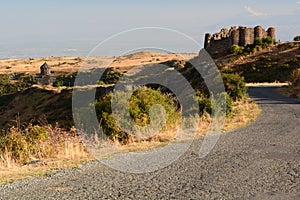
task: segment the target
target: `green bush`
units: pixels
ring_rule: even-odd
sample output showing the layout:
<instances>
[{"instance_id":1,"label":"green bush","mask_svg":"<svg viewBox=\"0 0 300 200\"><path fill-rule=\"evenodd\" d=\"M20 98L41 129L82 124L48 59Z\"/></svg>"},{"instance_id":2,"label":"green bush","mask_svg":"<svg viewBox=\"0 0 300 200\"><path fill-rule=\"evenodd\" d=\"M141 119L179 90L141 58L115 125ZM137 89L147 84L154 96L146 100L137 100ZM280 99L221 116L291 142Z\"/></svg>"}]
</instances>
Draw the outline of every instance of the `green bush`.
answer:
<instances>
[{"instance_id":1,"label":"green bush","mask_svg":"<svg viewBox=\"0 0 300 200\"><path fill-rule=\"evenodd\" d=\"M203 92L197 91L196 94L196 98L199 106L199 110L201 115L205 112L210 113L212 112L212 104L211 99L202 93Z\"/></svg>"},{"instance_id":2,"label":"green bush","mask_svg":"<svg viewBox=\"0 0 300 200\"><path fill-rule=\"evenodd\" d=\"M212 114L212 110L214 106L215 110L214 116L215 114L215 116L219 114L221 112L225 112L225 111L221 109L224 108L224 105L216 105L214 100L210 97L207 97L202 93L198 91L196 93L196 97L199 107L200 115L201 115L206 112ZM232 112L232 100L230 96L226 93L222 94L220 94L219 97L215 97L216 100L218 100L218 98L221 98L221 101L219 102L223 102L224 94L225 94L226 105L225 107L226 111L226 115L229 116Z\"/></svg>"},{"instance_id":3,"label":"green bush","mask_svg":"<svg viewBox=\"0 0 300 200\"><path fill-rule=\"evenodd\" d=\"M292 40L296 41L300 41L300 35L293 38L295 39Z\"/></svg>"},{"instance_id":4,"label":"green bush","mask_svg":"<svg viewBox=\"0 0 300 200\"><path fill-rule=\"evenodd\" d=\"M237 100L243 98L246 94L246 90L245 81L243 77L236 73L232 73L234 74L222 74L222 76L226 92L233 100Z\"/></svg>"},{"instance_id":5,"label":"green bush","mask_svg":"<svg viewBox=\"0 0 300 200\"><path fill-rule=\"evenodd\" d=\"M226 113L227 115L231 115L231 114L233 110L233 102L231 97L226 93Z\"/></svg>"},{"instance_id":6,"label":"green bush","mask_svg":"<svg viewBox=\"0 0 300 200\"><path fill-rule=\"evenodd\" d=\"M263 37L262 42L263 44L270 45L275 43L274 39L273 39L269 36L268 36L264 38Z\"/></svg>"},{"instance_id":7,"label":"green bush","mask_svg":"<svg viewBox=\"0 0 300 200\"><path fill-rule=\"evenodd\" d=\"M243 52L242 46L241 48L239 45L233 44L235 45L232 45L231 49L230 47L230 53L235 54L239 54Z\"/></svg>"},{"instance_id":8,"label":"green bush","mask_svg":"<svg viewBox=\"0 0 300 200\"><path fill-rule=\"evenodd\" d=\"M164 128L165 130L173 127L177 124L179 120L180 114L178 110L177 105L172 96L167 94L163 94L160 90L156 90L144 87L136 89L130 99L128 104L129 108L129 112L131 117L136 124L143 127L150 124L150 118L149 111L152 106L158 104L164 107L166 115L166 125ZM121 142L126 142L132 135L118 127L114 117L118 117L119 113L113 115L111 109L111 104L112 92L97 101L95 105L97 116L101 124L104 134L108 136L111 140L117 140ZM122 95L125 95L125 92L118 92L114 94L119 101L127 98L122 98ZM124 127L125 123L125 127L130 129L130 122L122 121ZM117 109L119 110L121 116L124 108Z\"/></svg>"},{"instance_id":9,"label":"green bush","mask_svg":"<svg viewBox=\"0 0 300 200\"><path fill-rule=\"evenodd\" d=\"M54 87L61 87L63 85L63 81L61 80L56 80L53 84Z\"/></svg>"},{"instance_id":10,"label":"green bush","mask_svg":"<svg viewBox=\"0 0 300 200\"><path fill-rule=\"evenodd\" d=\"M256 38L254 42L254 46L255 44L256 46L259 45L261 45L259 46L263 45L263 40L260 38Z\"/></svg>"},{"instance_id":11,"label":"green bush","mask_svg":"<svg viewBox=\"0 0 300 200\"><path fill-rule=\"evenodd\" d=\"M289 69L291 67L289 63L286 63L282 65L282 69Z\"/></svg>"},{"instance_id":12,"label":"green bush","mask_svg":"<svg viewBox=\"0 0 300 200\"><path fill-rule=\"evenodd\" d=\"M289 43L288 46L290 48L294 48L295 47L295 43Z\"/></svg>"}]
</instances>

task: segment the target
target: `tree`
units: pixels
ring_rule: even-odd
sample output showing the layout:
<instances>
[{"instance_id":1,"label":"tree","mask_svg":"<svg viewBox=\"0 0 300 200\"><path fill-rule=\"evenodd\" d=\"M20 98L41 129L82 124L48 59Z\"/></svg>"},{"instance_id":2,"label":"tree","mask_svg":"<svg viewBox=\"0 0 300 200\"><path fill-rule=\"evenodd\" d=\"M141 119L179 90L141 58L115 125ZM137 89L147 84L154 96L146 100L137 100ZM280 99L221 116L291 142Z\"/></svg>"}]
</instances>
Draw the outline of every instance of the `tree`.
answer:
<instances>
[{"instance_id":1,"label":"tree","mask_svg":"<svg viewBox=\"0 0 300 200\"><path fill-rule=\"evenodd\" d=\"M294 41L300 41L300 35L295 37L294 36Z\"/></svg>"}]
</instances>

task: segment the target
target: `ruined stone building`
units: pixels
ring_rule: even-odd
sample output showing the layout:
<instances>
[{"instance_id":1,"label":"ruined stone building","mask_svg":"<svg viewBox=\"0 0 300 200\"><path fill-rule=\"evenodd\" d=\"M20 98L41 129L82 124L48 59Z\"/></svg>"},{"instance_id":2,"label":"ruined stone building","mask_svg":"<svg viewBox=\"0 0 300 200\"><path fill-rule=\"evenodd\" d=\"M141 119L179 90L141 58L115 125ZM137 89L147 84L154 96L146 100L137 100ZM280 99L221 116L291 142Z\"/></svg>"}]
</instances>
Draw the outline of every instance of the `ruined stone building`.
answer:
<instances>
[{"instance_id":1,"label":"ruined stone building","mask_svg":"<svg viewBox=\"0 0 300 200\"><path fill-rule=\"evenodd\" d=\"M241 46L245 46L253 44L256 38L260 38L260 39L268 37L268 36L275 40L275 28L271 27L266 30L261 27L262 26L257 26L254 28L250 28L239 26L241 27L231 27L229 30L225 28L221 29L221 31L212 35L208 33L205 36L204 47L213 57L217 57L221 55L226 55L231 47L235 44Z\"/></svg>"},{"instance_id":2,"label":"ruined stone building","mask_svg":"<svg viewBox=\"0 0 300 200\"><path fill-rule=\"evenodd\" d=\"M51 73L50 68L50 66L45 62L44 64L40 66L40 73L38 74L36 74L36 79L38 84L45 85L50 85L54 83L55 79L54 73Z\"/></svg>"}]
</instances>

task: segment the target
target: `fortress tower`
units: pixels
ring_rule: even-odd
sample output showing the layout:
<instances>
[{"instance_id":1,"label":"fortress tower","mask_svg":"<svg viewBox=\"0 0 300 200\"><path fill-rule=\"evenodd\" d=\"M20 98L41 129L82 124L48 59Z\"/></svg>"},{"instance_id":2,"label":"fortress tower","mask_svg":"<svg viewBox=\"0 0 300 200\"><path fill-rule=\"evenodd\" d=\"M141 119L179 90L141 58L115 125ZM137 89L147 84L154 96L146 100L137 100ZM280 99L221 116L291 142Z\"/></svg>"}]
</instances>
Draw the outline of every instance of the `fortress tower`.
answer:
<instances>
[{"instance_id":1,"label":"fortress tower","mask_svg":"<svg viewBox=\"0 0 300 200\"><path fill-rule=\"evenodd\" d=\"M270 27L267 31L268 35L269 36L273 39L275 40L276 39L275 28L274 27Z\"/></svg>"},{"instance_id":2,"label":"fortress tower","mask_svg":"<svg viewBox=\"0 0 300 200\"><path fill-rule=\"evenodd\" d=\"M240 44L239 43L240 32L234 27L231 32L231 38L232 42L231 42L233 46L235 44L236 45Z\"/></svg>"},{"instance_id":3,"label":"fortress tower","mask_svg":"<svg viewBox=\"0 0 300 200\"><path fill-rule=\"evenodd\" d=\"M255 38L261 38L265 37L264 33L264 29L260 26L256 26L254 29L254 34Z\"/></svg>"}]
</instances>

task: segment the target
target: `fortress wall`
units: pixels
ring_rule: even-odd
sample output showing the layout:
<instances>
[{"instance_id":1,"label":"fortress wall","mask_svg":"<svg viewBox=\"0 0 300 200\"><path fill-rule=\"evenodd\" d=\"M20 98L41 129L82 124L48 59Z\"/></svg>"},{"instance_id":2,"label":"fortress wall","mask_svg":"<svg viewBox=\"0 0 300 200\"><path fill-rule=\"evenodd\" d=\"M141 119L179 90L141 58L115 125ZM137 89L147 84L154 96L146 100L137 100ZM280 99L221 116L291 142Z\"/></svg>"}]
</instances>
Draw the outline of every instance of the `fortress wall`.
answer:
<instances>
[{"instance_id":1,"label":"fortress wall","mask_svg":"<svg viewBox=\"0 0 300 200\"><path fill-rule=\"evenodd\" d=\"M206 34L205 36L204 47L213 57L217 57L219 55L226 55L233 44L236 44L240 46L245 46L254 44L256 38L264 38L268 36L275 40L275 28L271 27L267 30L267 31L260 26L256 26L255 28L248 28L240 26L239 28L233 27L232 26L230 30L224 28L218 33L212 34L214 35Z\"/></svg>"},{"instance_id":2,"label":"fortress wall","mask_svg":"<svg viewBox=\"0 0 300 200\"><path fill-rule=\"evenodd\" d=\"M232 43L232 39L230 38L225 38L221 40L216 40L210 43L206 49L211 55L223 55L228 53L228 51L233 44Z\"/></svg>"},{"instance_id":3,"label":"fortress wall","mask_svg":"<svg viewBox=\"0 0 300 200\"><path fill-rule=\"evenodd\" d=\"M206 50L208 46L209 46L211 38L211 36L208 32L206 35L205 33L205 40L204 47Z\"/></svg>"}]
</instances>

